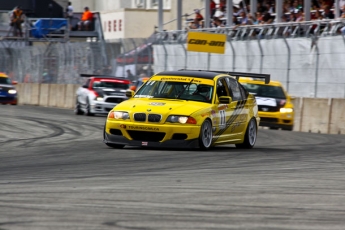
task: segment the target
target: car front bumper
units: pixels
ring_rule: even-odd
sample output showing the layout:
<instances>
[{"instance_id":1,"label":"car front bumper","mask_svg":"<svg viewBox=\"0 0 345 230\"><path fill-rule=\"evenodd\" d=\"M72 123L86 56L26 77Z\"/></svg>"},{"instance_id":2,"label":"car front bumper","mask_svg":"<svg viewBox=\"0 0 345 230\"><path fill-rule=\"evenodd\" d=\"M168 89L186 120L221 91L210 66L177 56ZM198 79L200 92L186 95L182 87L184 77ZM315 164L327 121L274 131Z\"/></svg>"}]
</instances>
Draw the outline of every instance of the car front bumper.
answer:
<instances>
[{"instance_id":1,"label":"car front bumper","mask_svg":"<svg viewBox=\"0 0 345 230\"><path fill-rule=\"evenodd\" d=\"M105 129L104 138L104 142L107 143L135 146L155 147L180 148L199 148L199 140L200 126L194 125L160 124L144 123L122 122L108 119Z\"/></svg>"},{"instance_id":2,"label":"car front bumper","mask_svg":"<svg viewBox=\"0 0 345 230\"><path fill-rule=\"evenodd\" d=\"M0 96L0 104L11 104L16 105L18 101L17 98L17 96Z\"/></svg>"},{"instance_id":3,"label":"car front bumper","mask_svg":"<svg viewBox=\"0 0 345 230\"><path fill-rule=\"evenodd\" d=\"M292 126L293 128L294 120L294 113L290 113L272 112L265 112L259 111L258 116L259 114L260 120L259 126L262 126L275 128L290 129Z\"/></svg>"},{"instance_id":4,"label":"car front bumper","mask_svg":"<svg viewBox=\"0 0 345 230\"><path fill-rule=\"evenodd\" d=\"M119 103L110 103L99 101L95 101L90 105L90 109L91 113L100 114L107 114Z\"/></svg>"}]
</instances>

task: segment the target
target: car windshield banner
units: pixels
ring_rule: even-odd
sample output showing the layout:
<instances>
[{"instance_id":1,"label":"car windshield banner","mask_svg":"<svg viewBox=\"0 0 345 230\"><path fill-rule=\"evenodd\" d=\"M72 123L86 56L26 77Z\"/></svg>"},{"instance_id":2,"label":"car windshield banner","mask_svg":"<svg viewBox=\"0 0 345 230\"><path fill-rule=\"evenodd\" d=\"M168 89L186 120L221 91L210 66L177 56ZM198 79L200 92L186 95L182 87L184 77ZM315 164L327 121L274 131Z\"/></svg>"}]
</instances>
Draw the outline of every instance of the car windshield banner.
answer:
<instances>
[{"instance_id":1,"label":"car windshield banner","mask_svg":"<svg viewBox=\"0 0 345 230\"><path fill-rule=\"evenodd\" d=\"M213 53L224 54L225 52L226 38L226 34L219 34L200 32L188 32L187 45L187 49L188 51L201 52Z\"/></svg>"}]
</instances>

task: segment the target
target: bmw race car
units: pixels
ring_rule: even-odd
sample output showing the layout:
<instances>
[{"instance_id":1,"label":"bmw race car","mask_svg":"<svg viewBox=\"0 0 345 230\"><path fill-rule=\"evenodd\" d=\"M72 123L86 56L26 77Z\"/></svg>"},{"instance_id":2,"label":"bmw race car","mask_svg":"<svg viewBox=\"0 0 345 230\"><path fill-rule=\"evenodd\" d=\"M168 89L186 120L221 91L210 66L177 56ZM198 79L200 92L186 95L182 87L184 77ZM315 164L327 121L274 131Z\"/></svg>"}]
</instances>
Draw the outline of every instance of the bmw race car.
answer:
<instances>
[{"instance_id":1,"label":"bmw race car","mask_svg":"<svg viewBox=\"0 0 345 230\"><path fill-rule=\"evenodd\" d=\"M122 148L127 145L136 146L161 147L168 147L175 148L179 147L208 149L213 146L224 144L234 144L239 148L252 148L256 142L258 125L260 121L258 114L258 107L255 97L251 94L237 81L240 76L254 76L258 78L264 78L267 84L270 80L270 75L264 74L254 74L231 72L203 71L198 70L181 70L161 72L153 76L135 93L131 91L126 92L130 99L116 106L109 112L104 129L104 141L106 145L115 148Z\"/></svg>"},{"instance_id":2,"label":"bmw race car","mask_svg":"<svg viewBox=\"0 0 345 230\"><path fill-rule=\"evenodd\" d=\"M0 73L0 103L2 104L6 104L17 105L18 101L17 94L17 92L14 86L18 82L13 81L5 74L4 73Z\"/></svg>"},{"instance_id":3,"label":"bmw race car","mask_svg":"<svg viewBox=\"0 0 345 230\"><path fill-rule=\"evenodd\" d=\"M276 129L280 128L283 130L287 130L292 131L294 123L294 107L291 98L285 90L283 86L280 82L276 81L272 81L268 84L264 84L262 81L254 79L248 78L242 78L238 81L252 94L255 95L258 105L260 121L260 126L268 127L271 129Z\"/></svg>"},{"instance_id":4,"label":"bmw race car","mask_svg":"<svg viewBox=\"0 0 345 230\"><path fill-rule=\"evenodd\" d=\"M81 77L88 77L88 79L84 85L78 88L76 93L76 97L75 114L79 115L84 114L91 116L95 114L107 114L115 106L123 101L127 100L126 91L130 86L131 82L126 79L111 77L107 76L82 74Z\"/></svg>"}]
</instances>

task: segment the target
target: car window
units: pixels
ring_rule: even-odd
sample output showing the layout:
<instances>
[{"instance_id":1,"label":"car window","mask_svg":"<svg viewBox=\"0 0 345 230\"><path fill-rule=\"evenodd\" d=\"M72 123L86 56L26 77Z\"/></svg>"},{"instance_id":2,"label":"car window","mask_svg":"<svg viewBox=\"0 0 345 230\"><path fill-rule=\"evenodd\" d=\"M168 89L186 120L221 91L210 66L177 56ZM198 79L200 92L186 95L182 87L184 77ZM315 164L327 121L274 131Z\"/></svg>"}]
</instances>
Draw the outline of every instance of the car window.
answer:
<instances>
[{"instance_id":1,"label":"car window","mask_svg":"<svg viewBox=\"0 0 345 230\"><path fill-rule=\"evenodd\" d=\"M237 81L237 80L227 77L226 80L227 84L229 88L229 92L231 93L232 99L233 101L237 101L242 100L242 96L239 84Z\"/></svg>"},{"instance_id":2,"label":"car window","mask_svg":"<svg viewBox=\"0 0 345 230\"><path fill-rule=\"evenodd\" d=\"M225 84L225 80L223 77L222 79L218 79L217 84L217 90L216 92L218 97L223 96L229 96L226 83Z\"/></svg>"},{"instance_id":3,"label":"car window","mask_svg":"<svg viewBox=\"0 0 345 230\"><path fill-rule=\"evenodd\" d=\"M9 78L5 77L0 77L0 84L11 84L11 80Z\"/></svg>"},{"instance_id":4,"label":"car window","mask_svg":"<svg viewBox=\"0 0 345 230\"><path fill-rule=\"evenodd\" d=\"M128 84L116 82L104 81L95 81L93 84L93 88L113 88L124 89L128 89L130 85Z\"/></svg>"},{"instance_id":5,"label":"car window","mask_svg":"<svg viewBox=\"0 0 345 230\"><path fill-rule=\"evenodd\" d=\"M134 97L156 98L177 99L196 101L211 103L212 99L213 91L213 85L203 84L199 83L186 82L164 81L148 81L145 85L141 87Z\"/></svg>"},{"instance_id":6,"label":"car window","mask_svg":"<svg viewBox=\"0 0 345 230\"><path fill-rule=\"evenodd\" d=\"M246 89L247 91L255 95L256 96L262 97L266 97L282 99L286 99L286 97L282 87L278 86L265 85L257 84L252 84L244 83L242 84Z\"/></svg>"}]
</instances>

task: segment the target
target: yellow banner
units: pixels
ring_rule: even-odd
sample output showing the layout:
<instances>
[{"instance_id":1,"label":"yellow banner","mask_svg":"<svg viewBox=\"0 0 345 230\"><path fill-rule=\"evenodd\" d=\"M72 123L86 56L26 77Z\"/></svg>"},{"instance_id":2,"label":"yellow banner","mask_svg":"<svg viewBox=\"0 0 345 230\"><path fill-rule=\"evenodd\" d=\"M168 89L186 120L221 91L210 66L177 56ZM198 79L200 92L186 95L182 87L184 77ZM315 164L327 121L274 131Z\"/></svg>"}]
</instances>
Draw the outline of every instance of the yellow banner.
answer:
<instances>
[{"instance_id":1,"label":"yellow banner","mask_svg":"<svg viewBox=\"0 0 345 230\"><path fill-rule=\"evenodd\" d=\"M226 38L226 34L219 34L200 32L188 32L187 45L187 50L189 51L200 52L215 53L224 54L225 52Z\"/></svg>"}]
</instances>

